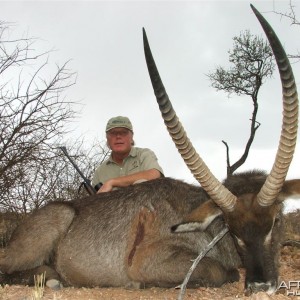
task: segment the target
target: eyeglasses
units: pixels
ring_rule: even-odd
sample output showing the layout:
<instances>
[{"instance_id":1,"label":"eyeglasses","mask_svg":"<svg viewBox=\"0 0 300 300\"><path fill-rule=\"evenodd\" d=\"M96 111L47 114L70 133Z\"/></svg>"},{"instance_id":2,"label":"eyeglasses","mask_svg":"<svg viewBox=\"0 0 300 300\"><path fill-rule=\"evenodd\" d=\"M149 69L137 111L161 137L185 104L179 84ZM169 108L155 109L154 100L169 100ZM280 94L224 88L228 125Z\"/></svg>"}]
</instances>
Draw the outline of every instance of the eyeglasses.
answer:
<instances>
[{"instance_id":1,"label":"eyeglasses","mask_svg":"<svg viewBox=\"0 0 300 300\"><path fill-rule=\"evenodd\" d=\"M111 130L107 132L108 135L112 137L117 137L118 135L122 137L124 137L128 135L129 134L129 130Z\"/></svg>"}]
</instances>

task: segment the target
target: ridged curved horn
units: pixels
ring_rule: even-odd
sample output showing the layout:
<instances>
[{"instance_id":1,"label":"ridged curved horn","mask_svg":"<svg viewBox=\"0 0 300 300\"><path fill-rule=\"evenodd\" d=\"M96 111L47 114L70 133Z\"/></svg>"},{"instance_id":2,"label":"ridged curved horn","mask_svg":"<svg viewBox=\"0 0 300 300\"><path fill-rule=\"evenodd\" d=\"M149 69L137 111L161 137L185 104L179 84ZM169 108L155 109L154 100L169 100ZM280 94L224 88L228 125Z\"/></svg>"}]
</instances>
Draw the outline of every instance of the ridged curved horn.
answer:
<instances>
[{"instance_id":1,"label":"ridged curved horn","mask_svg":"<svg viewBox=\"0 0 300 300\"><path fill-rule=\"evenodd\" d=\"M143 28L143 36L145 56L148 69L155 95L163 118L169 133L173 140L179 152L193 175L209 195L214 202L224 211L233 211L237 198L217 180L206 165L199 155L198 155L189 139L174 110L167 94L161 79L151 52L145 30Z\"/></svg>"},{"instance_id":2,"label":"ridged curved horn","mask_svg":"<svg viewBox=\"0 0 300 300\"><path fill-rule=\"evenodd\" d=\"M293 72L286 54L277 36L269 24L255 8L252 4L251 7L263 28L271 46L276 60L280 75L282 87L283 99L283 118L281 134L275 161L271 171L266 180L264 185L257 196L258 203L262 206L268 206L272 205L281 189L286 177L290 164L292 160L296 145L298 121L298 96Z\"/></svg>"}]
</instances>

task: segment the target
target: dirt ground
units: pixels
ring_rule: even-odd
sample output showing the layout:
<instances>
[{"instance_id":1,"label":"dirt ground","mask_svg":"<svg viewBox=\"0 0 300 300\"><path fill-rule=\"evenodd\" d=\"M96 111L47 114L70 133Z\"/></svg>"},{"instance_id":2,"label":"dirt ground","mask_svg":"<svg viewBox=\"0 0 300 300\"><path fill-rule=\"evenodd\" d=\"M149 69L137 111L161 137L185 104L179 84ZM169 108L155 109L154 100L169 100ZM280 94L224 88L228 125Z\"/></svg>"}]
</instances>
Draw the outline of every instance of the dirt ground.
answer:
<instances>
[{"instance_id":1,"label":"dirt ground","mask_svg":"<svg viewBox=\"0 0 300 300\"><path fill-rule=\"evenodd\" d=\"M120 288L94 288L90 289L84 288L64 288L59 291L53 291L46 287L42 299L57 300L84 300L92 300L97 299L112 300L116 299L129 300L169 300L178 299L180 289L163 289L155 288L140 290L127 290ZM228 284L220 288L210 288L188 289L184 296L184 300L192 300L199 299L203 300L210 299L220 299L224 300L235 299L240 299L263 300L267 299L282 300L286 299L293 300L300 300L300 288L296 288L289 290L282 288L274 295L269 296L262 292L248 297L244 296L243 290L244 270L240 269L241 279L238 283ZM300 282L300 248L286 246L282 249L280 273L280 282L284 281L287 285L289 281L296 281ZM15 300L29 300L34 299L33 296L34 287L15 285L10 286L6 285L0 289L0 300L12 299Z\"/></svg>"}]
</instances>

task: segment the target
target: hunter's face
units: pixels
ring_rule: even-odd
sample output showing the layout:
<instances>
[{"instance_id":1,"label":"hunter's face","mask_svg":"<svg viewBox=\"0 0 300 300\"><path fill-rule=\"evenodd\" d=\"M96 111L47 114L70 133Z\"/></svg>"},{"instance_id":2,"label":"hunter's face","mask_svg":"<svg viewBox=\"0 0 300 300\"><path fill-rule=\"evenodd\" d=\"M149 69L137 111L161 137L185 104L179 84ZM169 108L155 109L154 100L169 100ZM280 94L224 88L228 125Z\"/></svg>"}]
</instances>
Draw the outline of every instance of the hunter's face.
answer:
<instances>
[{"instance_id":1,"label":"hunter's face","mask_svg":"<svg viewBox=\"0 0 300 300\"><path fill-rule=\"evenodd\" d=\"M133 142L133 133L129 130L125 128L118 127L112 129L107 132L107 139L108 145L113 152L120 154L125 154L130 152Z\"/></svg>"}]
</instances>

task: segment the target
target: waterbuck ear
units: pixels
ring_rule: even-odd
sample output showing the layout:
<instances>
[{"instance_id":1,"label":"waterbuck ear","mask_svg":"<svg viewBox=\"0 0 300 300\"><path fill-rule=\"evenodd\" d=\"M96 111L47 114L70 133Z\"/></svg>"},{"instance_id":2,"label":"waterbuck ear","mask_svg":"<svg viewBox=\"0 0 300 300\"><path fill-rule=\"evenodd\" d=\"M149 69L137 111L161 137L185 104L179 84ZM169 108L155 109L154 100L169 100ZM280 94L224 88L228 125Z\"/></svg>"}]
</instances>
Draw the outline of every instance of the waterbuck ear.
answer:
<instances>
[{"instance_id":1,"label":"waterbuck ear","mask_svg":"<svg viewBox=\"0 0 300 300\"><path fill-rule=\"evenodd\" d=\"M195 209L188 215L183 219L182 223L175 225L171 227L171 231L176 233L180 232L203 231L208 227L215 218L222 214L221 210L215 203L210 200L209 200Z\"/></svg>"},{"instance_id":2,"label":"waterbuck ear","mask_svg":"<svg viewBox=\"0 0 300 300\"><path fill-rule=\"evenodd\" d=\"M287 199L288 198L293 198L297 199L300 198L300 179L295 179L293 180L286 180L282 187L282 188L278 196L278 201L283 201Z\"/></svg>"}]
</instances>

